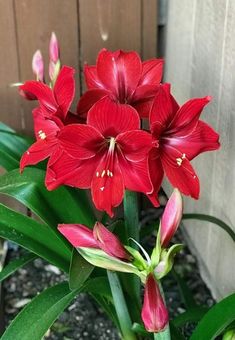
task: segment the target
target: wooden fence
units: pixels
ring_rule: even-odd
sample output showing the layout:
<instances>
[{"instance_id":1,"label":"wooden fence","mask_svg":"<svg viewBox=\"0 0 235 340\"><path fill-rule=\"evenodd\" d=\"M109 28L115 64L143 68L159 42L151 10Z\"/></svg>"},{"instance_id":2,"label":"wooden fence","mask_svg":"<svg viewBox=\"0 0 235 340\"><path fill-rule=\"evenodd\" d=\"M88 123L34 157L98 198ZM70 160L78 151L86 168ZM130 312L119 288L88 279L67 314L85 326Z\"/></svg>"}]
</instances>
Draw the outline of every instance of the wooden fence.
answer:
<instances>
[{"instance_id":1,"label":"wooden fence","mask_svg":"<svg viewBox=\"0 0 235 340\"><path fill-rule=\"evenodd\" d=\"M211 214L222 219L235 229L235 102L234 98L235 88L235 2L231 0L169 0L166 58L166 69L165 80L172 83L174 93L181 104L191 97L195 97L209 95L213 95L213 101L202 116L221 134L221 151L201 155L194 163L201 181L201 196L200 201L186 200L185 210ZM201 261L204 276L214 292L215 296L219 298L235 291L235 245L225 232L220 230L215 226L204 222L196 223L192 221L186 224L186 231Z\"/></svg>"},{"instance_id":2,"label":"wooden fence","mask_svg":"<svg viewBox=\"0 0 235 340\"><path fill-rule=\"evenodd\" d=\"M31 67L32 55L37 49L41 50L46 61L48 61L48 45L51 32L55 31L61 45L61 58L63 63L76 68L77 74L76 80L77 90L77 100L83 87L82 74L82 68L84 61L94 63L99 50L104 47L114 50L119 48L129 50L133 49L139 52L144 59L156 57L157 35L157 0L24 0L0 0L0 21L1 25L0 36L0 120L18 130L28 133L32 133L32 127L31 110L34 104L24 101L17 93L17 89L8 87L10 83L22 82L33 77Z\"/></svg>"}]
</instances>

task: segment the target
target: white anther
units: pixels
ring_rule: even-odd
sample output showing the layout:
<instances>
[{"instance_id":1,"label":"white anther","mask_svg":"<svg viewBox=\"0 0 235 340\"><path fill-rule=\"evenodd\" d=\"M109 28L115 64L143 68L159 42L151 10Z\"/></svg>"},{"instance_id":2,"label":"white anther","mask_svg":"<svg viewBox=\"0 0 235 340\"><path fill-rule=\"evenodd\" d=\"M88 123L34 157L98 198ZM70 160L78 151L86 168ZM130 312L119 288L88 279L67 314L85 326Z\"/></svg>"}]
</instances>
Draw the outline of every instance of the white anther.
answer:
<instances>
[{"instance_id":1,"label":"white anther","mask_svg":"<svg viewBox=\"0 0 235 340\"><path fill-rule=\"evenodd\" d=\"M97 170L96 175L96 177L99 177L99 172Z\"/></svg>"},{"instance_id":2,"label":"white anther","mask_svg":"<svg viewBox=\"0 0 235 340\"><path fill-rule=\"evenodd\" d=\"M101 174L102 179L103 178L106 172L104 169Z\"/></svg>"},{"instance_id":3,"label":"white anther","mask_svg":"<svg viewBox=\"0 0 235 340\"><path fill-rule=\"evenodd\" d=\"M179 166L181 166L183 160L180 158L176 158L176 161Z\"/></svg>"}]
</instances>

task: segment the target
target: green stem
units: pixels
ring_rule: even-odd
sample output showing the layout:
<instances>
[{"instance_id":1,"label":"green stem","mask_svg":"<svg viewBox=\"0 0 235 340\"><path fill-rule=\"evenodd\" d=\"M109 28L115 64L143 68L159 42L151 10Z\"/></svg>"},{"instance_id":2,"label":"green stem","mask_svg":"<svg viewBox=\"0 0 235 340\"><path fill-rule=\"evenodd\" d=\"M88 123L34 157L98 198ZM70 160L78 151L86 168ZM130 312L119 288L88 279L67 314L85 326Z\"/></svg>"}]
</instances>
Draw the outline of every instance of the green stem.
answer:
<instances>
[{"instance_id":1,"label":"green stem","mask_svg":"<svg viewBox=\"0 0 235 340\"><path fill-rule=\"evenodd\" d=\"M164 331L158 333L154 333L154 340L171 340L170 330L169 323L168 323ZM164 293L163 288L160 281L158 281L159 288L162 296L165 302L165 297Z\"/></svg>"},{"instance_id":2,"label":"green stem","mask_svg":"<svg viewBox=\"0 0 235 340\"><path fill-rule=\"evenodd\" d=\"M124 212L125 224L127 236L129 238L134 238L138 243L139 241L139 218L138 205L138 201L137 194L134 192L130 191L126 191L125 193L124 200ZM138 247L133 243L131 245L134 249Z\"/></svg>"},{"instance_id":3,"label":"green stem","mask_svg":"<svg viewBox=\"0 0 235 340\"><path fill-rule=\"evenodd\" d=\"M107 273L111 290L117 315L119 321L123 339L128 340L136 340L136 338L135 334L132 330L132 324L131 320L123 293L119 279L116 273L111 271L107 271Z\"/></svg>"},{"instance_id":4,"label":"green stem","mask_svg":"<svg viewBox=\"0 0 235 340\"><path fill-rule=\"evenodd\" d=\"M137 193L131 191L127 191L125 192L124 201L124 217L126 233L128 244L129 242L129 238L132 238L139 242L139 217L138 200ZM140 282L139 278L132 274L129 274L127 279L128 279L129 290L131 293L131 297L135 300L135 304L139 310L141 305L140 298ZM133 242L130 243L133 248L137 248L137 245Z\"/></svg>"}]
</instances>

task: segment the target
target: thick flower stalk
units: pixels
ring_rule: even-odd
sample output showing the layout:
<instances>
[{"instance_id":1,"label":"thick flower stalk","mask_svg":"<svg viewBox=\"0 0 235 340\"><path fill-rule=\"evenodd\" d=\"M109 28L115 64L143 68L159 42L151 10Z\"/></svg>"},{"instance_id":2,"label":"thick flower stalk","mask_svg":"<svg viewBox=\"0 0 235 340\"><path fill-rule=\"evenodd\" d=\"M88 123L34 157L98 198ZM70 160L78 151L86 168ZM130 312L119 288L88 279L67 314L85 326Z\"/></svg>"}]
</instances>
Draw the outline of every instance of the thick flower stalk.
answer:
<instances>
[{"instance_id":1,"label":"thick flower stalk","mask_svg":"<svg viewBox=\"0 0 235 340\"><path fill-rule=\"evenodd\" d=\"M145 193L151 193L153 189L149 175L147 159L149 150L151 149L151 134L140 130L140 119L135 109L130 106L123 106L115 103L107 97L105 97L94 105L89 111L86 125L82 124L74 124L64 128L59 137L61 145L66 152L53 164L49 164L50 174L50 183L48 183L48 188L53 189L62 184L73 186L86 189L91 187L92 199L97 209L104 210L111 216L113 216L113 207L118 206L122 202L125 189Z\"/></svg>"},{"instance_id":2,"label":"thick flower stalk","mask_svg":"<svg viewBox=\"0 0 235 340\"><path fill-rule=\"evenodd\" d=\"M192 99L187 102L181 107L177 104L170 92L170 84L162 84L159 89L150 112L150 124L153 141L153 146L150 152L149 159L149 167L151 178L154 188L154 192L150 195L150 199L155 199L160 187L165 173L172 185L180 190L183 194L192 196L193 198L198 199L200 189L199 180L190 162L194 158L201 153L207 151L215 150L219 148L219 135L207 124L199 119L201 113L205 105L209 104L211 97L198 98Z\"/></svg>"},{"instance_id":3,"label":"thick flower stalk","mask_svg":"<svg viewBox=\"0 0 235 340\"><path fill-rule=\"evenodd\" d=\"M138 112L141 117L148 117L153 100L158 90L158 86L161 80L163 71L163 59L153 59L142 62L139 56L136 52L126 52L119 50L112 52L104 49L99 52L96 65L85 65L84 72L86 82L88 90L81 98L78 104L77 111L82 116L86 116L89 110L97 101L106 96L118 103L124 105L128 104L134 107Z\"/></svg>"}]
</instances>

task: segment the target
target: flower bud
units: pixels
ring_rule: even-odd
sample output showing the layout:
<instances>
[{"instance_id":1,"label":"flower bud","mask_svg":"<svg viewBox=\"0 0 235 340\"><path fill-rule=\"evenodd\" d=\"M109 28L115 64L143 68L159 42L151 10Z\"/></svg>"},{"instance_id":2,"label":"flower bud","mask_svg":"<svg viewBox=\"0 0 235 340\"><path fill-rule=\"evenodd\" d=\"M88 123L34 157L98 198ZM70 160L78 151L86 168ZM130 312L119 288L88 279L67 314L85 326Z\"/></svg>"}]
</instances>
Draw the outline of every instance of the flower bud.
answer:
<instances>
[{"instance_id":1,"label":"flower bud","mask_svg":"<svg viewBox=\"0 0 235 340\"><path fill-rule=\"evenodd\" d=\"M168 312L162 297L156 280L155 279L153 274L149 274L146 281L144 296L144 301L142 309L141 316L145 326L146 330L150 332L159 332L163 330L167 324L169 319Z\"/></svg>"},{"instance_id":2,"label":"flower bud","mask_svg":"<svg viewBox=\"0 0 235 340\"><path fill-rule=\"evenodd\" d=\"M55 65L59 59L59 44L56 36L54 32L52 32L50 41L49 46L49 53L50 61L52 61Z\"/></svg>"},{"instance_id":3,"label":"flower bud","mask_svg":"<svg viewBox=\"0 0 235 340\"><path fill-rule=\"evenodd\" d=\"M93 231L94 238L97 242L100 248L104 251L111 256L121 259L127 260L130 259L130 256L122 244L116 236L106 228L104 227L102 223L98 222L96 222Z\"/></svg>"},{"instance_id":4,"label":"flower bud","mask_svg":"<svg viewBox=\"0 0 235 340\"><path fill-rule=\"evenodd\" d=\"M58 226L58 230L59 230L61 234L63 234L68 241L75 247L99 248L98 244L94 238L92 230L81 224L59 224Z\"/></svg>"},{"instance_id":5,"label":"flower bud","mask_svg":"<svg viewBox=\"0 0 235 340\"><path fill-rule=\"evenodd\" d=\"M38 50L34 53L32 61L32 67L33 71L36 76L38 81L44 82L44 64L42 55L40 50Z\"/></svg>"},{"instance_id":6,"label":"flower bud","mask_svg":"<svg viewBox=\"0 0 235 340\"><path fill-rule=\"evenodd\" d=\"M182 197L178 189L174 189L174 190L167 203L161 219L160 228L160 238L161 246L165 248L167 247L169 243L176 231L180 223L182 217L183 207Z\"/></svg>"},{"instance_id":7,"label":"flower bud","mask_svg":"<svg viewBox=\"0 0 235 340\"><path fill-rule=\"evenodd\" d=\"M61 63L60 65L59 52L59 44L56 36L54 32L52 32L49 47L49 76L51 80L53 83L54 84L60 71Z\"/></svg>"}]
</instances>

